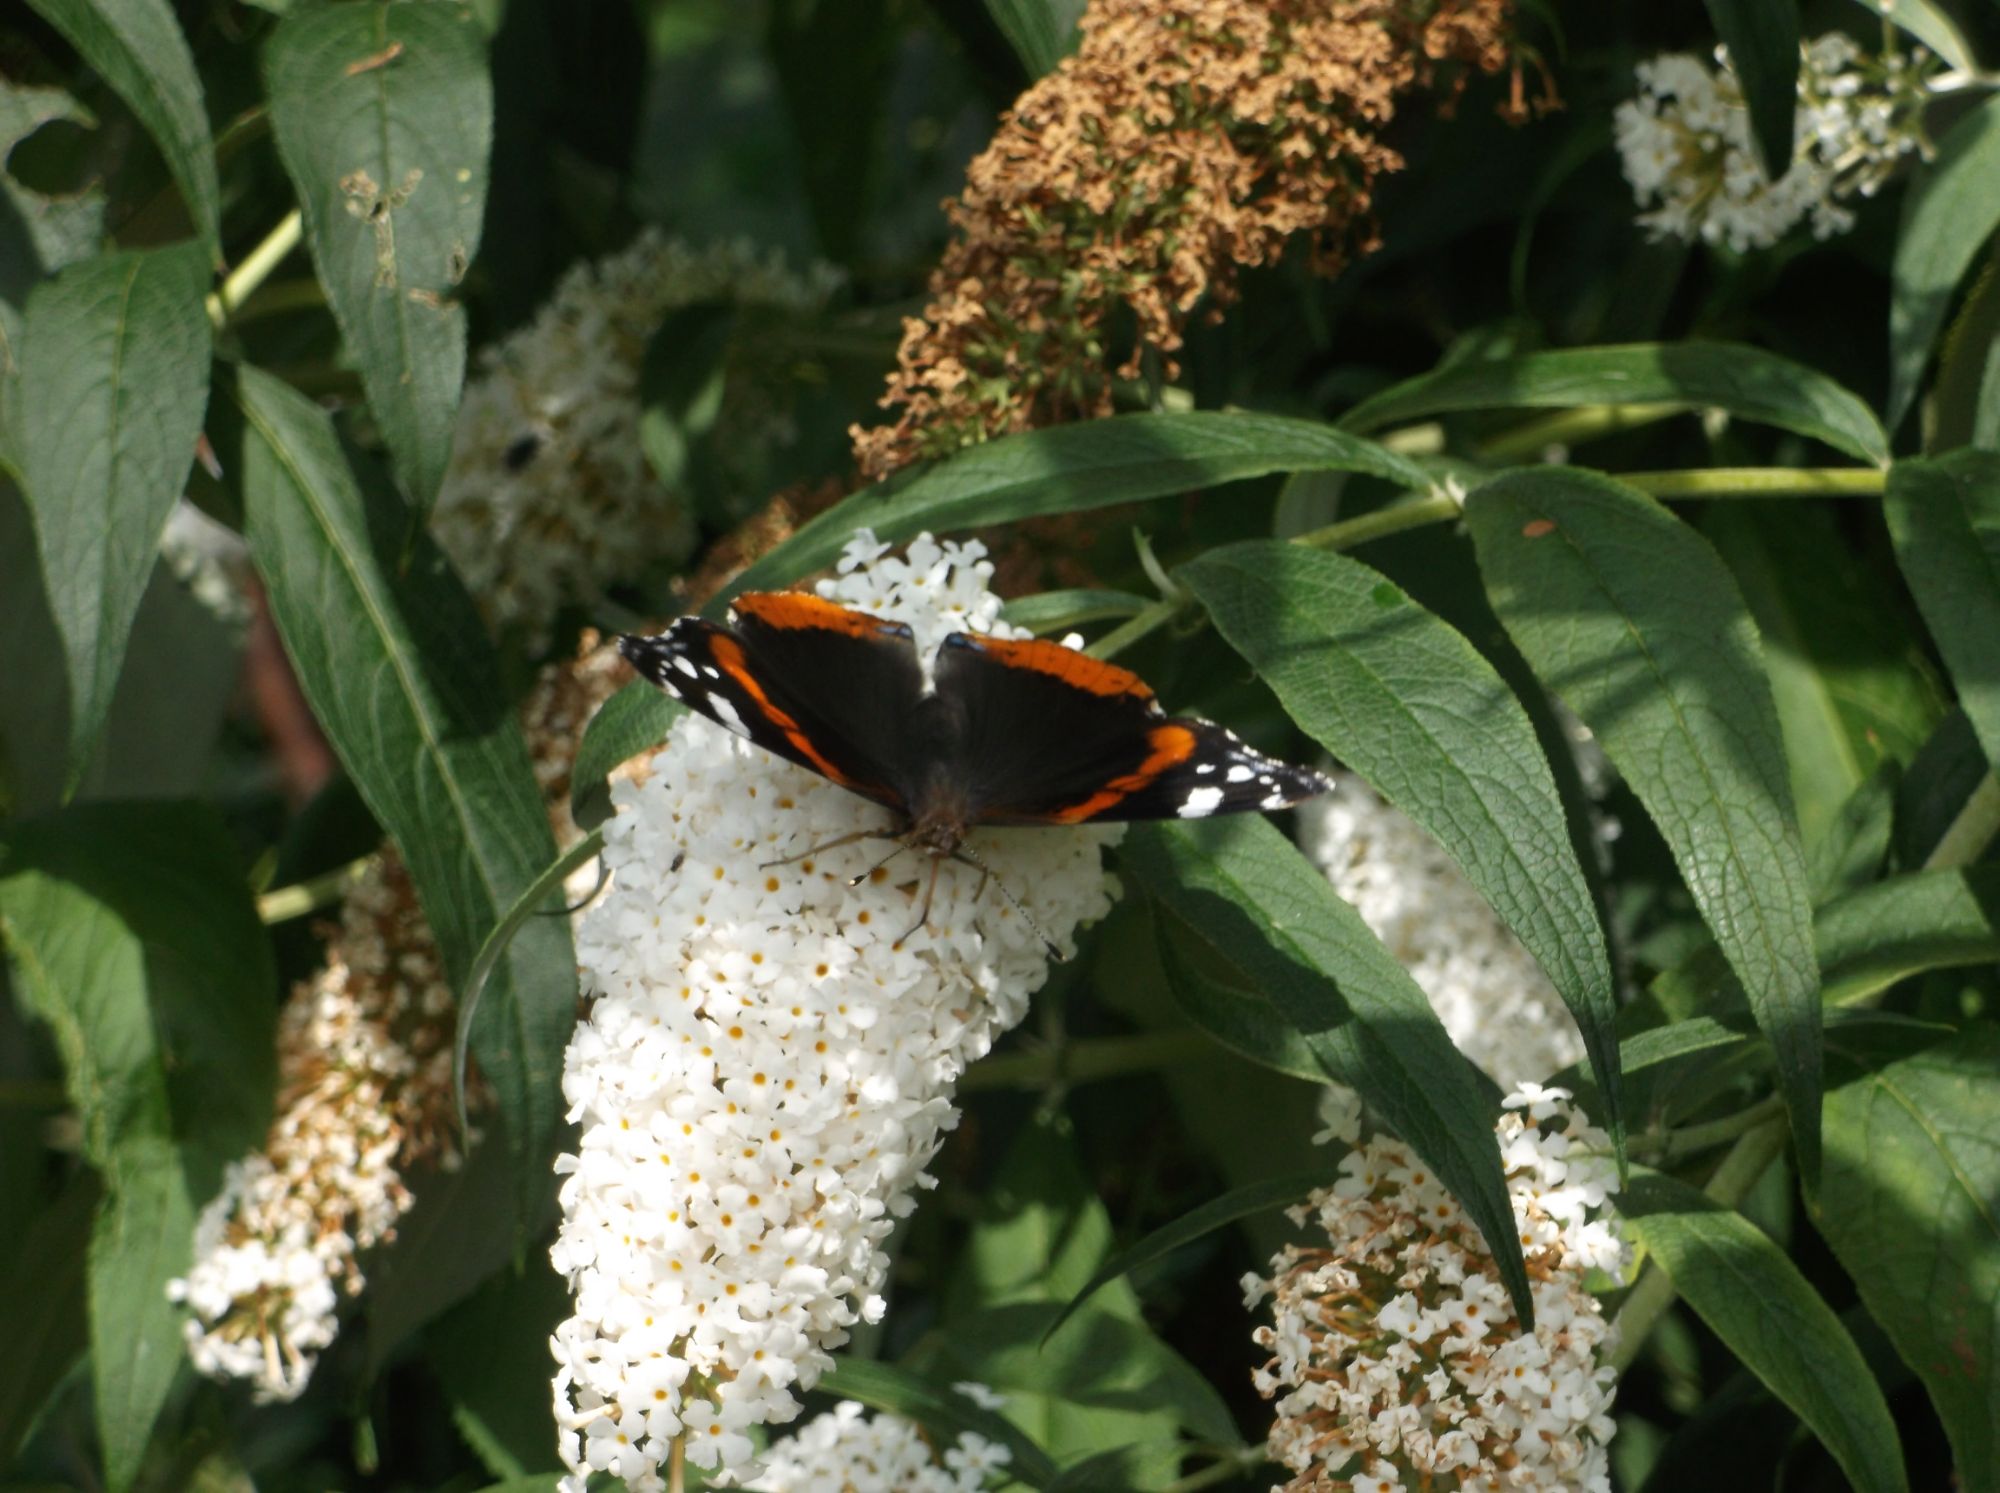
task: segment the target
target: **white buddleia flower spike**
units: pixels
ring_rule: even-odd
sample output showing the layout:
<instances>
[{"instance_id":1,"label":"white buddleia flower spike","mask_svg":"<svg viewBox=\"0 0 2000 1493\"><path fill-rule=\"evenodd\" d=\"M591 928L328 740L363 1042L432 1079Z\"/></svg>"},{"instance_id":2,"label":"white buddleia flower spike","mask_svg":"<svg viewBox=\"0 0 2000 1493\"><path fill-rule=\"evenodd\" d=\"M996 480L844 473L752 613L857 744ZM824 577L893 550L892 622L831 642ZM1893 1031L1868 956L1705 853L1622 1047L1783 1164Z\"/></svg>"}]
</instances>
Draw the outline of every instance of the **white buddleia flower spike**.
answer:
<instances>
[{"instance_id":1,"label":"white buddleia flower spike","mask_svg":"<svg viewBox=\"0 0 2000 1493\"><path fill-rule=\"evenodd\" d=\"M1339 1164L1339 1180L1315 1193L1291 1218L1320 1237L1274 1256L1269 1277L1249 1274L1242 1283L1251 1309L1269 1300L1273 1320L1252 1335L1271 1356L1253 1376L1258 1391L1275 1402L1268 1452L1294 1474L1282 1493L1429 1488L1609 1493L1607 1445L1613 1433L1612 1329L1587 1283L1623 1278L1630 1256L1609 1207L1618 1185L1608 1139L1570 1101L1567 1091L1525 1084L1508 1097L1498 1129L1506 1177L1531 1284L1537 1327L1524 1334L1484 1239L1442 1185L1405 1144L1382 1136L1352 1146Z\"/></svg>"},{"instance_id":2,"label":"white buddleia flower spike","mask_svg":"<svg viewBox=\"0 0 2000 1493\"><path fill-rule=\"evenodd\" d=\"M1301 846L1424 991L1455 1044L1502 1086L1549 1077L1583 1056L1582 1038L1554 986L1441 846L1418 825L1350 774L1339 793L1314 800L1300 807L1299 835Z\"/></svg>"},{"instance_id":3,"label":"white buddleia flower spike","mask_svg":"<svg viewBox=\"0 0 2000 1493\"><path fill-rule=\"evenodd\" d=\"M563 1221L551 1258L574 1290L574 1311L554 1335L554 1400L572 1489L597 1468L616 1470L639 1493L657 1488L677 1437L694 1464L721 1472L748 1464L752 1425L788 1422L855 1322L880 1317L888 1235L931 1180L923 1170L958 1117L951 1096L960 1074L1023 1016L1050 958L1038 932L971 867L942 863L928 925L907 934L930 863L913 854L849 887L883 856L880 845L857 843L777 865L810 847L888 825L886 811L691 714L678 721L643 782L617 785L602 858L612 885L582 919L576 947L593 1004L566 1052L564 1088L580 1138L560 1162ZM823 594L913 628L922 649L957 628L1006 634L981 547L919 539L897 558L862 533ZM1100 859L1116 828L978 830L976 850L1058 947L1072 948L1077 927L1108 911L1112 887Z\"/></svg>"},{"instance_id":4,"label":"white buddleia flower spike","mask_svg":"<svg viewBox=\"0 0 2000 1493\"><path fill-rule=\"evenodd\" d=\"M758 1461L757 1470L740 1485L752 1493L820 1493L824 1490L864 1490L868 1493L974 1493L995 1486L1012 1458L1007 1446L966 1431L938 1452L915 1423L887 1413L869 1418L859 1403L844 1400L831 1411L812 1418L796 1432L775 1440ZM962 1391L973 1387L996 1399L984 1386L958 1386Z\"/></svg>"},{"instance_id":5,"label":"white buddleia flower spike","mask_svg":"<svg viewBox=\"0 0 2000 1493\"><path fill-rule=\"evenodd\" d=\"M825 266L795 273L779 258L736 243L697 250L649 229L615 255L571 268L533 321L483 351L461 406L451 462L432 515L432 529L493 626L518 632L538 651L558 612L687 555L696 536L688 494L656 477L641 446L640 374L649 343L670 311L715 300L802 316L825 305L839 277ZM748 398L734 406L750 411L750 427L728 431L733 444L745 450L795 439L787 414L771 401Z\"/></svg>"},{"instance_id":6,"label":"white buddleia flower spike","mask_svg":"<svg viewBox=\"0 0 2000 1493\"><path fill-rule=\"evenodd\" d=\"M1713 67L1688 54L1665 54L1643 61L1636 70L1639 92L1615 111L1615 134L1623 168L1642 212L1638 221L1659 236L1724 245L1739 252L1770 246L1803 221L1820 240L1845 231L1854 223L1850 199L1874 195L1906 156L1932 153L1921 119L1936 66L1923 48L1870 56L1842 33L1828 33L1802 48L1790 166L1776 182L1766 177L1756 152L1739 81L1721 47Z\"/></svg>"}]
</instances>

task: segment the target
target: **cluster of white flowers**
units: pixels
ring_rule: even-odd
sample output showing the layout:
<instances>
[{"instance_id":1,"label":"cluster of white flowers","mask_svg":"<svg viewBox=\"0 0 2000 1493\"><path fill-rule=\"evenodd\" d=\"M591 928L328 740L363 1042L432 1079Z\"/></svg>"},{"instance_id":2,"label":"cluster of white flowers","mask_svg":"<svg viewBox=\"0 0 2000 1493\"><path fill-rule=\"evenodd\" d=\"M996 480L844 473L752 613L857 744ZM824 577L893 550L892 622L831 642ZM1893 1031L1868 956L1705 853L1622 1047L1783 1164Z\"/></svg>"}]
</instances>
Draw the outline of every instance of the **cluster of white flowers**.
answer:
<instances>
[{"instance_id":1,"label":"cluster of white flowers","mask_svg":"<svg viewBox=\"0 0 2000 1493\"><path fill-rule=\"evenodd\" d=\"M742 243L696 250L649 229L618 254L571 269L534 321L483 352L462 404L451 463L431 520L434 532L496 628L518 630L538 648L558 612L661 563L683 559L695 538L686 496L657 481L641 446L640 375L649 340L671 310L715 300L805 314L824 305L837 281L824 266L800 275ZM754 445L793 438L781 411L767 408L763 428L733 434Z\"/></svg>"},{"instance_id":2,"label":"cluster of white flowers","mask_svg":"<svg viewBox=\"0 0 2000 1493\"><path fill-rule=\"evenodd\" d=\"M1011 1457L1008 1447L967 1431L937 1458L919 1426L905 1419L884 1413L869 1420L859 1402L843 1401L833 1411L814 1417L795 1433L775 1440L759 1460L760 1471L742 1486L752 1493L824 1493L828 1490L864 1490L868 1493L979 1493L1003 1473ZM961 1392L985 1386L960 1385Z\"/></svg>"},{"instance_id":3,"label":"cluster of white flowers","mask_svg":"<svg viewBox=\"0 0 2000 1493\"><path fill-rule=\"evenodd\" d=\"M1300 845L1426 993L1454 1043L1503 1087L1550 1076L1583 1056L1582 1040L1559 995L1540 968L1441 847L1415 823L1350 774L1338 793L1315 799L1299 808Z\"/></svg>"},{"instance_id":4,"label":"cluster of white flowers","mask_svg":"<svg viewBox=\"0 0 2000 1493\"><path fill-rule=\"evenodd\" d=\"M594 1003L566 1053L564 1090L581 1131L577 1154L561 1158L563 1222L551 1259L575 1292L574 1314L556 1331L554 1397L571 1490L597 1468L615 1472L639 1493L657 1489L676 1442L697 1465L731 1471L750 1462L749 1425L788 1422L855 1322L880 1318L888 1235L929 1180L924 1169L957 1117L950 1095L960 1074L1020 1018L1048 970L1043 938L975 870L942 863L927 927L910 928L930 863L915 854L867 875L884 852L866 841L805 855L809 848L887 824L879 808L690 714L678 722L643 782L618 784L603 857L612 887L582 918L577 950ZM913 627L921 650L958 627L1004 633L981 547L917 541L899 561L863 533L821 593ZM1059 947L1111 904L1101 853L1115 829L981 831L977 851Z\"/></svg>"},{"instance_id":5,"label":"cluster of white flowers","mask_svg":"<svg viewBox=\"0 0 2000 1493\"><path fill-rule=\"evenodd\" d=\"M183 497L170 513L160 540L161 556L172 573L186 586L194 599L219 620L240 627L252 616L246 587L252 570L243 538Z\"/></svg>"},{"instance_id":6,"label":"cluster of white flowers","mask_svg":"<svg viewBox=\"0 0 2000 1493\"><path fill-rule=\"evenodd\" d=\"M183 1328L191 1359L200 1371L217 1378L247 1380L260 1400L294 1399L308 1383L317 1355L335 1339L337 1298L364 1286L356 1254L393 1236L394 1225L413 1203L402 1172L419 1161L453 1163L450 1067L454 1006L431 935L401 863L388 855L374 862L349 894L324 967L286 1002L280 1022L278 1111L264 1149L229 1165L222 1190L197 1218L193 1266L167 1293L191 1312Z\"/></svg>"},{"instance_id":7,"label":"cluster of white flowers","mask_svg":"<svg viewBox=\"0 0 2000 1493\"><path fill-rule=\"evenodd\" d=\"M1254 1340L1273 1355L1254 1383L1277 1406L1268 1452L1295 1474L1285 1493L1376 1492L1447 1485L1480 1493L1536 1489L1609 1493L1607 1456L1616 1373L1607 1363L1611 1328L1584 1282L1592 1270L1622 1278L1630 1257L1607 1206L1618 1185L1607 1138L1570 1103L1568 1092L1525 1083L1508 1098L1499 1129L1504 1166L1532 1289L1537 1327L1524 1334L1484 1240L1456 1202L1405 1144L1379 1136L1360 1144L1359 1108L1340 1092L1330 1131L1350 1144L1337 1180L1291 1214L1297 1224L1315 1221L1327 1244L1286 1248L1272 1262L1271 1278L1245 1277L1246 1304L1273 1303L1274 1325L1256 1328Z\"/></svg>"},{"instance_id":8,"label":"cluster of white flowers","mask_svg":"<svg viewBox=\"0 0 2000 1493\"><path fill-rule=\"evenodd\" d=\"M1690 54L1662 54L1637 65L1638 95L1615 110L1615 132L1625 174L1643 211L1638 220L1659 235L1726 245L1739 252L1770 246L1805 218L1821 240L1847 230L1855 219L1842 200L1876 193L1905 155L1931 151L1920 120L1933 64L1922 48L1868 57L1849 37L1837 32L1821 36L1803 48L1791 167L1775 182L1767 178L1757 160L1740 84L1721 47L1714 69Z\"/></svg>"}]
</instances>

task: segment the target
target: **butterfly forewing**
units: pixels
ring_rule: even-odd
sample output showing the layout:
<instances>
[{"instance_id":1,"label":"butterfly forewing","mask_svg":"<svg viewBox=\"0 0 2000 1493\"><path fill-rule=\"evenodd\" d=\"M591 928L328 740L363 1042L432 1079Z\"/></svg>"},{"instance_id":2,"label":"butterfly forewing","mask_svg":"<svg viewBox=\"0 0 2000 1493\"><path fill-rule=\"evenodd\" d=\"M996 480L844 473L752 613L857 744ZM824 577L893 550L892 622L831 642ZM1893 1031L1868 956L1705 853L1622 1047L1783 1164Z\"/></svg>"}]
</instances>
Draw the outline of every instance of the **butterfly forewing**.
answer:
<instances>
[{"instance_id":1,"label":"butterfly forewing","mask_svg":"<svg viewBox=\"0 0 2000 1493\"><path fill-rule=\"evenodd\" d=\"M922 692L922 677L905 627L805 595L749 592L735 602L734 625L727 627L692 617L680 619L658 638L621 638L621 651L640 673L691 708L751 741L858 793L898 808L905 803L909 723Z\"/></svg>"}]
</instances>

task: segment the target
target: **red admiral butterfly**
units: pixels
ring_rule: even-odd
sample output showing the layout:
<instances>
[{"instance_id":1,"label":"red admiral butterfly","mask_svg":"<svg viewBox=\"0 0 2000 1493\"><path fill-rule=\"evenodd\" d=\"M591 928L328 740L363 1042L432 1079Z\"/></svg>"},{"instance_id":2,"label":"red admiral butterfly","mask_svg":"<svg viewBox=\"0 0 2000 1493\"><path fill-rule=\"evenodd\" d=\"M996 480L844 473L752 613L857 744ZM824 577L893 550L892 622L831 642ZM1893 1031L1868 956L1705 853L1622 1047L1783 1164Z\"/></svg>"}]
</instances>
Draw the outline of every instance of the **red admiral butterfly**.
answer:
<instances>
[{"instance_id":1,"label":"red admiral butterfly","mask_svg":"<svg viewBox=\"0 0 2000 1493\"><path fill-rule=\"evenodd\" d=\"M619 650L638 672L692 709L757 744L889 809L895 822L879 836L936 857L979 862L961 847L971 828L1197 817L1288 806L1331 789L1326 775L1263 756L1216 723L1164 714L1150 689L1133 673L1054 642L952 632L943 640L927 679L908 627L806 593L746 593L734 599L730 626L684 616L659 637L622 636Z\"/></svg>"}]
</instances>

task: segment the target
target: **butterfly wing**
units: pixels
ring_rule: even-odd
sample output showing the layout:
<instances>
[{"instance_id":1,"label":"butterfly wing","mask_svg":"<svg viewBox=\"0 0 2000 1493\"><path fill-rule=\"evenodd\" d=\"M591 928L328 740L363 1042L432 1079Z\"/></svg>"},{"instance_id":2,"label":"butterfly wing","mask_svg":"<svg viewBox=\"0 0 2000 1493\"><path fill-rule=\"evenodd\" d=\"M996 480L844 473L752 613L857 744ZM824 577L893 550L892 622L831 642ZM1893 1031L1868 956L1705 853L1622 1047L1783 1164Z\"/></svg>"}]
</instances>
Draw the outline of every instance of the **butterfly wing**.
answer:
<instances>
[{"instance_id":1,"label":"butterfly wing","mask_svg":"<svg viewBox=\"0 0 2000 1493\"><path fill-rule=\"evenodd\" d=\"M975 823L1050 824L1195 817L1287 806L1330 789L1326 775L1265 757L1213 722L1164 716L1149 688L1135 674L1052 642L953 633L941 649L935 668L937 693L957 724L950 775L963 786Z\"/></svg>"},{"instance_id":2,"label":"butterfly wing","mask_svg":"<svg viewBox=\"0 0 2000 1493\"><path fill-rule=\"evenodd\" d=\"M620 651L644 677L719 725L852 791L898 809L905 809L910 778L908 722L921 696L923 681L907 628L803 593L747 593L735 599L732 626L684 616L658 637L622 637Z\"/></svg>"}]
</instances>

